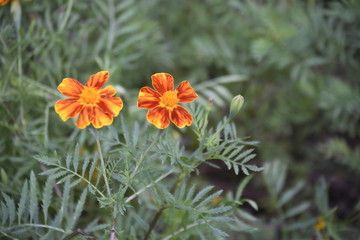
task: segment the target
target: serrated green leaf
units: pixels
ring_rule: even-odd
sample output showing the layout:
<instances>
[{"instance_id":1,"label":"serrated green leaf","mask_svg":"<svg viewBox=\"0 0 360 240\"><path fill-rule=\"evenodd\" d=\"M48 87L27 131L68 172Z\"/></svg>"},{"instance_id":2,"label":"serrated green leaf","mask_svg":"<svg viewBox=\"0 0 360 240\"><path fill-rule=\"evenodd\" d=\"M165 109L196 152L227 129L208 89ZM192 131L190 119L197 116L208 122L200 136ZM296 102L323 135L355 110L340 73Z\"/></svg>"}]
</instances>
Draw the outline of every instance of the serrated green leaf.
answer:
<instances>
[{"instance_id":1,"label":"serrated green leaf","mask_svg":"<svg viewBox=\"0 0 360 240\"><path fill-rule=\"evenodd\" d=\"M206 198L196 206L196 208L200 208L205 205L212 201L214 198L220 196L223 191L224 190L220 190L212 194Z\"/></svg>"},{"instance_id":2,"label":"serrated green leaf","mask_svg":"<svg viewBox=\"0 0 360 240\"><path fill-rule=\"evenodd\" d=\"M52 181L54 181L50 178L48 178L46 183L45 186L42 197L42 207L44 216L44 220L46 224L47 223L48 215L48 209L50 205L52 198Z\"/></svg>"},{"instance_id":3,"label":"serrated green leaf","mask_svg":"<svg viewBox=\"0 0 360 240\"><path fill-rule=\"evenodd\" d=\"M14 200L5 193L2 193L3 197L5 200L6 204L9 217L9 225L10 225L14 222L16 214L16 209Z\"/></svg>"},{"instance_id":4,"label":"serrated green leaf","mask_svg":"<svg viewBox=\"0 0 360 240\"><path fill-rule=\"evenodd\" d=\"M73 163L74 171L76 172L78 171L78 167L80 159L80 145L81 144L77 143L75 148L73 156L73 161L72 159Z\"/></svg>"},{"instance_id":5,"label":"serrated green leaf","mask_svg":"<svg viewBox=\"0 0 360 240\"><path fill-rule=\"evenodd\" d=\"M255 158L256 154L251 154L249 155L242 160L241 163L241 164L245 164L246 163L254 158Z\"/></svg>"},{"instance_id":6,"label":"serrated green leaf","mask_svg":"<svg viewBox=\"0 0 360 240\"><path fill-rule=\"evenodd\" d=\"M207 210L200 211L203 213L214 214L218 214L226 212L232 209L232 207L230 206L224 206L220 207L214 208Z\"/></svg>"},{"instance_id":7,"label":"serrated green leaf","mask_svg":"<svg viewBox=\"0 0 360 240\"><path fill-rule=\"evenodd\" d=\"M222 145L221 143L221 148L224 149L224 150L221 155L225 156L232 151L236 154L242 150L243 146L241 146L237 148L236 147L238 143L236 142L232 143L231 145L227 146L227 142L225 141ZM229 158L231 158L230 155Z\"/></svg>"},{"instance_id":8,"label":"serrated green leaf","mask_svg":"<svg viewBox=\"0 0 360 240\"><path fill-rule=\"evenodd\" d=\"M36 178L34 173L35 172L31 171L30 178L30 202L29 206L30 216L30 222L36 221L37 219L38 207L37 188Z\"/></svg>"},{"instance_id":9,"label":"serrated green leaf","mask_svg":"<svg viewBox=\"0 0 360 240\"><path fill-rule=\"evenodd\" d=\"M20 225L22 217L27 206L29 196L28 191L28 182L29 181L25 180L22 190L20 198L20 201L18 205L18 222Z\"/></svg>"},{"instance_id":10,"label":"serrated green leaf","mask_svg":"<svg viewBox=\"0 0 360 240\"><path fill-rule=\"evenodd\" d=\"M285 218L287 218L295 216L302 213L309 208L310 204L308 202L304 202L288 210L285 214Z\"/></svg>"},{"instance_id":11,"label":"serrated green leaf","mask_svg":"<svg viewBox=\"0 0 360 240\"><path fill-rule=\"evenodd\" d=\"M71 181L70 188L72 188L76 186L82 182L84 180L80 178L76 180L72 182Z\"/></svg>"},{"instance_id":12,"label":"serrated green leaf","mask_svg":"<svg viewBox=\"0 0 360 240\"><path fill-rule=\"evenodd\" d=\"M236 213L242 218L248 221L253 221L251 222L257 221L257 218L255 217L251 214L247 212L242 210L240 208L236 210Z\"/></svg>"},{"instance_id":13,"label":"serrated green leaf","mask_svg":"<svg viewBox=\"0 0 360 240\"><path fill-rule=\"evenodd\" d=\"M195 194L195 190L196 186L194 184L189 191L185 200L186 202L191 200L193 196L194 192Z\"/></svg>"},{"instance_id":14,"label":"serrated green leaf","mask_svg":"<svg viewBox=\"0 0 360 240\"><path fill-rule=\"evenodd\" d=\"M205 219L210 221L221 222L230 222L234 221L234 218L223 216L208 216L210 217L206 217Z\"/></svg>"},{"instance_id":15,"label":"serrated green leaf","mask_svg":"<svg viewBox=\"0 0 360 240\"><path fill-rule=\"evenodd\" d=\"M183 199L185 194L187 184L186 186L186 182L184 182L181 186L179 191L176 192L176 199Z\"/></svg>"},{"instance_id":16,"label":"serrated green leaf","mask_svg":"<svg viewBox=\"0 0 360 240\"><path fill-rule=\"evenodd\" d=\"M67 175L61 178L55 183L60 184L61 184L68 180L70 180L75 176L71 175Z\"/></svg>"},{"instance_id":17,"label":"serrated green leaf","mask_svg":"<svg viewBox=\"0 0 360 240\"><path fill-rule=\"evenodd\" d=\"M52 168L48 169L40 173L39 175L46 175L50 176L54 174L61 169L59 168Z\"/></svg>"},{"instance_id":18,"label":"serrated green leaf","mask_svg":"<svg viewBox=\"0 0 360 240\"><path fill-rule=\"evenodd\" d=\"M85 177L83 176L85 175L89 162L90 162L90 158L85 158L82 168L81 176Z\"/></svg>"},{"instance_id":19,"label":"serrated green leaf","mask_svg":"<svg viewBox=\"0 0 360 240\"><path fill-rule=\"evenodd\" d=\"M90 167L88 179L91 179L93 175L95 169L97 165L97 156L98 158L97 154L95 154L93 160L92 164L91 162L91 167Z\"/></svg>"},{"instance_id":20,"label":"serrated green leaf","mask_svg":"<svg viewBox=\"0 0 360 240\"><path fill-rule=\"evenodd\" d=\"M282 195L280 199L277 204L278 209L279 208L283 206L283 205L287 203L303 188L305 184L303 181L299 181L294 187L292 187L283 194Z\"/></svg>"},{"instance_id":21,"label":"serrated green leaf","mask_svg":"<svg viewBox=\"0 0 360 240\"><path fill-rule=\"evenodd\" d=\"M250 204L253 209L258 210L258 206L256 202L250 199L243 199L244 201Z\"/></svg>"},{"instance_id":22,"label":"serrated green leaf","mask_svg":"<svg viewBox=\"0 0 360 240\"><path fill-rule=\"evenodd\" d=\"M246 176L239 185L236 192L235 199L236 200L240 200L240 198L242 195L244 189L251 179L252 179L253 175L248 175L250 176Z\"/></svg>"},{"instance_id":23,"label":"serrated green leaf","mask_svg":"<svg viewBox=\"0 0 360 240\"><path fill-rule=\"evenodd\" d=\"M38 156L33 157L38 161L48 166L56 165L55 164L55 163L50 161L48 157L46 156L42 156L38 155Z\"/></svg>"},{"instance_id":24,"label":"serrated green leaf","mask_svg":"<svg viewBox=\"0 0 360 240\"><path fill-rule=\"evenodd\" d=\"M69 152L66 157L66 165L67 169L70 169L70 165L72 158L72 156Z\"/></svg>"},{"instance_id":25,"label":"serrated green leaf","mask_svg":"<svg viewBox=\"0 0 360 240\"><path fill-rule=\"evenodd\" d=\"M163 201L170 202L170 203L175 202L175 200L174 196L167 190L168 189L161 184L159 182L156 186L159 191L160 189L160 195L162 196L163 200Z\"/></svg>"},{"instance_id":26,"label":"serrated green leaf","mask_svg":"<svg viewBox=\"0 0 360 240\"><path fill-rule=\"evenodd\" d=\"M249 149L245 151L238 155L237 156L235 159L235 161L239 161L240 159L244 158L254 151L254 149Z\"/></svg>"},{"instance_id":27,"label":"serrated green leaf","mask_svg":"<svg viewBox=\"0 0 360 240\"><path fill-rule=\"evenodd\" d=\"M66 229L68 229L70 230L74 228L76 222L80 216L80 215L83 210L84 205L86 200L87 193L87 189L85 187L85 189L82 193L75 208L74 212L71 217L69 221L68 222Z\"/></svg>"},{"instance_id":28,"label":"serrated green leaf","mask_svg":"<svg viewBox=\"0 0 360 240\"><path fill-rule=\"evenodd\" d=\"M1 201L0 204L1 202L1 211L2 215L1 213L2 224L0 225L5 226L5 224L8 218L9 213L8 212L7 207L5 203Z\"/></svg>"},{"instance_id":29,"label":"serrated green leaf","mask_svg":"<svg viewBox=\"0 0 360 240\"><path fill-rule=\"evenodd\" d=\"M256 172L262 171L264 168L262 167L258 167L255 165L245 165L243 166L250 170Z\"/></svg>"},{"instance_id":30,"label":"serrated green leaf","mask_svg":"<svg viewBox=\"0 0 360 240\"><path fill-rule=\"evenodd\" d=\"M218 240L219 235L221 237L229 237L229 235L223 231L217 228L210 225L209 224L210 229L212 229L215 234Z\"/></svg>"},{"instance_id":31,"label":"serrated green leaf","mask_svg":"<svg viewBox=\"0 0 360 240\"><path fill-rule=\"evenodd\" d=\"M56 179L65 175L69 172L65 170L61 170L63 171L60 171L56 173L49 176L51 179Z\"/></svg>"},{"instance_id":32,"label":"serrated green leaf","mask_svg":"<svg viewBox=\"0 0 360 240\"><path fill-rule=\"evenodd\" d=\"M208 186L206 187L199 192L198 193L192 201L191 203L194 204L200 200L203 196L213 189L213 186Z\"/></svg>"},{"instance_id":33,"label":"serrated green leaf","mask_svg":"<svg viewBox=\"0 0 360 240\"><path fill-rule=\"evenodd\" d=\"M243 172L245 175L249 175L249 173L245 166L242 166L241 168Z\"/></svg>"}]
</instances>

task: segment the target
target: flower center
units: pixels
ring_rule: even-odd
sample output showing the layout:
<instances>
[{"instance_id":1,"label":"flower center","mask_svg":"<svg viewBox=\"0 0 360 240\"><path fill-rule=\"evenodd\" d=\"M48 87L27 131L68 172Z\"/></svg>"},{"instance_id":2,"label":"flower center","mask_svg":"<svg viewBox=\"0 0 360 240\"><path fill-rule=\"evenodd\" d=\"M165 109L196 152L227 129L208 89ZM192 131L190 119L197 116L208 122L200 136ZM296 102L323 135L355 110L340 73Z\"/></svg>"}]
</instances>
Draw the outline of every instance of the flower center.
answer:
<instances>
[{"instance_id":1,"label":"flower center","mask_svg":"<svg viewBox=\"0 0 360 240\"><path fill-rule=\"evenodd\" d=\"M80 99L79 100L82 104L89 105L93 105L99 102L100 96L99 90L95 90L97 89L91 87L87 87L85 86L80 95Z\"/></svg>"},{"instance_id":2,"label":"flower center","mask_svg":"<svg viewBox=\"0 0 360 240\"><path fill-rule=\"evenodd\" d=\"M164 93L162 97L160 97L160 105L171 109L179 102L179 100L177 96L178 91L176 90L174 91L168 91Z\"/></svg>"}]
</instances>

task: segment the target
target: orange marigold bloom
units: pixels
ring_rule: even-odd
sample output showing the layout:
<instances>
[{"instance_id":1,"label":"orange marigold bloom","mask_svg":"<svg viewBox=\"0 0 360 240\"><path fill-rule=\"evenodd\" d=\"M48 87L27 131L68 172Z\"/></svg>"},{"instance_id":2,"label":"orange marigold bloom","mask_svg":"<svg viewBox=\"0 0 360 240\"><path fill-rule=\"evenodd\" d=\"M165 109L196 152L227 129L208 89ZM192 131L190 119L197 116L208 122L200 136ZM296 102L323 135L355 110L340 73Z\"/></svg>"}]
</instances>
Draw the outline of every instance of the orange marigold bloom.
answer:
<instances>
[{"instance_id":1,"label":"orange marigold bloom","mask_svg":"<svg viewBox=\"0 0 360 240\"><path fill-rule=\"evenodd\" d=\"M2 6L8 3L10 0L0 0L0 6Z\"/></svg>"},{"instance_id":2,"label":"orange marigold bloom","mask_svg":"<svg viewBox=\"0 0 360 240\"><path fill-rule=\"evenodd\" d=\"M11 1L13 2L17 2L19 0L0 0L0 6L4 6L5 5ZM29 0L24 0L27 1L31 1Z\"/></svg>"},{"instance_id":3,"label":"orange marigold bloom","mask_svg":"<svg viewBox=\"0 0 360 240\"><path fill-rule=\"evenodd\" d=\"M109 76L109 71L102 71L93 75L92 74L85 85L83 85L73 78L65 78L60 84L57 89L63 94L70 98L65 100L58 100L55 105L55 110L59 115L63 121L67 121L69 118L73 118L79 115L79 117L76 122L76 126L83 129L92 123L95 128L100 128L112 124L113 118L117 116L123 107L123 101L118 97L112 97L116 94L116 90L111 85L101 89L108 80Z\"/></svg>"},{"instance_id":4,"label":"orange marigold bloom","mask_svg":"<svg viewBox=\"0 0 360 240\"><path fill-rule=\"evenodd\" d=\"M190 126L192 122L192 115L184 108L177 103L185 103L194 101L198 96L188 81L182 81L174 91L174 78L169 73L157 73L151 76L152 80L152 84L155 90L149 87L144 87L140 90L137 104L139 108L149 109L153 109L147 112L147 120L161 130L169 126L171 120L177 127L182 128L186 126Z\"/></svg>"}]
</instances>

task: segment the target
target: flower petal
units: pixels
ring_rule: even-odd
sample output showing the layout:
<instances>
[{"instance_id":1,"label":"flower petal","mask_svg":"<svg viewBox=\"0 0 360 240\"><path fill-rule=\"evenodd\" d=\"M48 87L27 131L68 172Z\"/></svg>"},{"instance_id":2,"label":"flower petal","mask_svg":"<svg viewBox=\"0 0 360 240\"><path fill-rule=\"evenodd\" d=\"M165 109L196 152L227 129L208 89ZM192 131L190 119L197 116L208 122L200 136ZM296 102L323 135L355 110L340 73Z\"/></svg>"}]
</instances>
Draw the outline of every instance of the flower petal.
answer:
<instances>
[{"instance_id":1,"label":"flower petal","mask_svg":"<svg viewBox=\"0 0 360 240\"><path fill-rule=\"evenodd\" d=\"M151 76L152 80L152 84L155 89L162 95L163 94L167 91L171 91L174 90L174 79L171 74L165 73L157 73Z\"/></svg>"},{"instance_id":2,"label":"flower petal","mask_svg":"<svg viewBox=\"0 0 360 240\"><path fill-rule=\"evenodd\" d=\"M198 96L188 81L182 81L177 88L178 93L177 95L180 103L185 103L194 101Z\"/></svg>"},{"instance_id":3,"label":"flower petal","mask_svg":"<svg viewBox=\"0 0 360 240\"><path fill-rule=\"evenodd\" d=\"M100 96L103 97L110 97L114 96L117 92L112 86L109 86L105 87L106 88L100 90Z\"/></svg>"},{"instance_id":4,"label":"flower petal","mask_svg":"<svg viewBox=\"0 0 360 240\"><path fill-rule=\"evenodd\" d=\"M104 126L106 126L112 124L113 120L113 118L110 113L105 113L102 109L98 107L95 107L93 108L94 112L90 120L94 127L96 128L100 128Z\"/></svg>"},{"instance_id":5,"label":"flower petal","mask_svg":"<svg viewBox=\"0 0 360 240\"><path fill-rule=\"evenodd\" d=\"M118 97L111 97L107 98L104 98L99 101L98 105L104 113L105 113L109 114L113 116L117 116L122 109L123 108L123 104L122 100Z\"/></svg>"},{"instance_id":6,"label":"flower petal","mask_svg":"<svg viewBox=\"0 0 360 240\"><path fill-rule=\"evenodd\" d=\"M170 123L170 115L169 110L163 107L156 107L148 112L146 117L148 121L156 126L157 128L162 129L167 128Z\"/></svg>"},{"instance_id":7,"label":"flower petal","mask_svg":"<svg viewBox=\"0 0 360 240\"><path fill-rule=\"evenodd\" d=\"M0 6L2 6L8 3L10 0L1 0L3 1L0 0Z\"/></svg>"},{"instance_id":8,"label":"flower petal","mask_svg":"<svg viewBox=\"0 0 360 240\"><path fill-rule=\"evenodd\" d=\"M87 87L92 87L99 90L108 80L109 76L109 72L107 71L101 71L95 74L91 75L86 84Z\"/></svg>"},{"instance_id":9,"label":"flower petal","mask_svg":"<svg viewBox=\"0 0 360 240\"><path fill-rule=\"evenodd\" d=\"M81 112L78 119L77 118L76 125L77 127L83 129L90 125L91 121L90 120L93 115L93 106L86 106Z\"/></svg>"},{"instance_id":10,"label":"flower petal","mask_svg":"<svg viewBox=\"0 0 360 240\"><path fill-rule=\"evenodd\" d=\"M139 94L137 104L139 108L152 109L159 105L161 95L157 92L149 87L143 87L142 89L141 87Z\"/></svg>"},{"instance_id":11,"label":"flower petal","mask_svg":"<svg viewBox=\"0 0 360 240\"><path fill-rule=\"evenodd\" d=\"M177 127L182 128L186 126L190 126L192 122L192 116L186 109L179 105L177 105L171 112L171 120Z\"/></svg>"},{"instance_id":12,"label":"flower petal","mask_svg":"<svg viewBox=\"0 0 360 240\"><path fill-rule=\"evenodd\" d=\"M67 121L69 118L73 118L77 116L80 113L84 106L83 105L79 103L77 99L67 99L65 100L59 100L55 103L54 107L57 114L58 113L59 115L63 121Z\"/></svg>"},{"instance_id":13,"label":"flower petal","mask_svg":"<svg viewBox=\"0 0 360 240\"><path fill-rule=\"evenodd\" d=\"M66 96L73 98L78 98L78 97L81 93L84 87L81 83L74 79L70 78L64 78L57 88L60 92Z\"/></svg>"}]
</instances>

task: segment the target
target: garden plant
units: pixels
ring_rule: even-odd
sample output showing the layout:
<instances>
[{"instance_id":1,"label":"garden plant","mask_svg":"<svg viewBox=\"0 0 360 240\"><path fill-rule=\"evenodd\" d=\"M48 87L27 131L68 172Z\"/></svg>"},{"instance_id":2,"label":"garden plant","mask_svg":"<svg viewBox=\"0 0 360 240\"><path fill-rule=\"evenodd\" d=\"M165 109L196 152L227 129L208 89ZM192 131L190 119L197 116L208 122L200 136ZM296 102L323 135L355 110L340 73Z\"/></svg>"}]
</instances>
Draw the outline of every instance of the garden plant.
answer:
<instances>
[{"instance_id":1,"label":"garden plant","mask_svg":"<svg viewBox=\"0 0 360 240\"><path fill-rule=\"evenodd\" d=\"M130 239L174 240L179 239L235 239L285 240L289 239L352 240L360 239L360 31L360 1L354 0L266 0L183 0L179 1L161 0L0 0L0 239Z\"/></svg>"}]
</instances>

